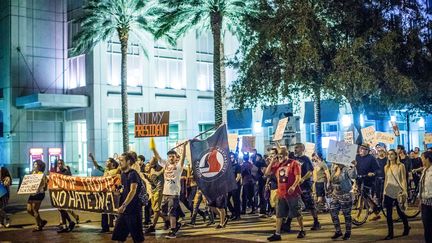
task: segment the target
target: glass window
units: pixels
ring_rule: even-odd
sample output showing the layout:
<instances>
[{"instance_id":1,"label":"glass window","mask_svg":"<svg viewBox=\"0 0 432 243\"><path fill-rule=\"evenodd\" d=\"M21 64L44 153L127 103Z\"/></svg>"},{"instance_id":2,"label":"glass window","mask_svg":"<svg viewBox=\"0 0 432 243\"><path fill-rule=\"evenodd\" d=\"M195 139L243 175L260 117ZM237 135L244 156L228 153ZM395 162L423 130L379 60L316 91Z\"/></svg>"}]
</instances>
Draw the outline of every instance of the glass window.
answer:
<instances>
[{"instance_id":1,"label":"glass window","mask_svg":"<svg viewBox=\"0 0 432 243\"><path fill-rule=\"evenodd\" d=\"M213 75L213 63L209 62L198 61L197 64L198 65L197 74L198 80L197 85L198 90L205 91L210 91L214 90Z\"/></svg>"},{"instance_id":2,"label":"glass window","mask_svg":"<svg viewBox=\"0 0 432 243\"><path fill-rule=\"evenodd\" d=\"M179 139L179 125L177 124L169 124L169 135L167 141L168 150L174 148Z\"/></svg>"},{"instance_id":3,"label":"glass window","mask_svg":"<svg viewBox=\"0 0 432 243\"><path fill-rule=\"evenodd\" d=\"M81 87L86 85L85 66L85 55L82 55L71 58L68 59L68 72L66 77L67 79L67 85L68 89L72 89L77 87Z\"/></svg>"},{"instance_id":4,"label":"glass window","mask_svg":"<svg viewBox=\"0 0 432 243\"><path fill-rule=\"evenodd\" d=\"M201 133L205 131L207 131L213 128L214 128L214 124L199 124L199 132ZM207 132L201 135L200 138L201 139L205 139L209 137L211 135L213 130L208 132Z\"/></svg>"},{"instance_id":5,"label":"glass window","mask_svg":"<svg viewBox=\"0 0 432 243\"><path fill-rule=\"evenodd\" d=\"M160 40L155 43L155 54L156 76L156 87L161 88L184 89L186 88L186 82L183 61L182 42L180 41L177 42L176 46L172 46L163 41Z\"/></svg>"},{"instance_id":6,"label":"glass window","mask_svg":"<svg viewBox=\"0 0 432 243\"><path fill-rule=\"evenodd\" d=\"M197 53L209 54L213 54L213 37L211 33L212 32L198 33L197 31L196 35L197 43Z\"/></svg>"},{"instance_id":7,"label":"glass window","mask_svg":"<svg viewBox=\"0 0 432 243\"><path fill-rule=\"evenodd\" d=\"M121 58L120 43L109 41L107 44L107 83L111 85L118 86L121 84ZM141 65L140 50L139 45L135 44L131 44L128 46L127 67L127 80L128 86L138 86L142 85Z\"/></svg>"}]
</instances>

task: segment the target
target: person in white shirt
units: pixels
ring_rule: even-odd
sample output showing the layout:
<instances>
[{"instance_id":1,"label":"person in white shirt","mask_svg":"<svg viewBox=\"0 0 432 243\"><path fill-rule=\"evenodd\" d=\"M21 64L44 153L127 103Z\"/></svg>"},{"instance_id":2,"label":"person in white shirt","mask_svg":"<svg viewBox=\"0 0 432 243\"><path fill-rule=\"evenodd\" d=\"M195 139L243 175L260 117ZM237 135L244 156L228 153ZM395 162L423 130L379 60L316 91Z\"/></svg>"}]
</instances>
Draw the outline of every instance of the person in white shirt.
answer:
<instances>
[{"instance_id":1,"label":"person in white shirt","mask_svg":"<svg viewBox=\"0 0 432 243\"><path fill-rule=\"evenodd\" d=\"M426 243L432 243L432 165L432 152L427 151L422 154L421 158L423 163L423 172L420 180L420 184L419 197L421 201L420 208L421 206L421 212L422 220L424 228L424 237Z\"/></svg>"},{"instance_id":2,"label":"person in white shirt","mask_svg":"<svg viewBox=\"0 0 432 243\"><path fill-rule=\"evenodd\" d=\"M181 189L180 181L185 159L185 152L182 153L180 160L177 160L177 152L173 150L167 151L168 161L162 159L157 151L155 147L152 148L155 157L159 163L164 169L164 179L162 207L162 211L169 217L170 225L171 230L170 231L166 238L176 238L176 234L179 229L182 225L177 223L177 219L180 205L179 204L179 197ZM182 151L187 151L185 150L187 142L182 144L183 148Z\"/></svg>"}]
</instances>

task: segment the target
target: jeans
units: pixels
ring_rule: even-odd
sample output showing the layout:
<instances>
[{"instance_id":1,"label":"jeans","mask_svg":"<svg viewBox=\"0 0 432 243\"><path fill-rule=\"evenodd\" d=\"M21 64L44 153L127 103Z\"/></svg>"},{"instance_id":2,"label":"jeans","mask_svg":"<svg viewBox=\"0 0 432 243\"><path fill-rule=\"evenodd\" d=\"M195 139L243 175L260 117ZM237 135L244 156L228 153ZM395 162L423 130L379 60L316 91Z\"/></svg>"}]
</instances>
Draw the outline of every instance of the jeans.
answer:
<instances>
[{"instance_id":1,"label":"jeans","mask_svg":"<svg viewBox=\"0 0 432 243\"><path fill-rule=\"evenodd\" d=\"M258 188L259 202L260 214L266 214L268 201L267 201L264 196L265 188L264 190L265 184L265 182L263 178L261 176L258 180Z\"/></svg>"},{"instance_id":2,"label":"jeans","mask_svg":"<svg viewBox=\"0 0 432 243\"><path fill-rule=\"evenodd\" d=\"M425 242L428 243L432 243L432 206L427 206L429 205L422 204L421 207L421 215L424 228L424 234Z\"/></svg>"},{"instance_id":3,"label":"jeans","mask_svg":"<svg viewBox=\"0 0 432 243\"><path fill-rule=\"evenodd\" d=\"M404 225L404 229L406 229L409 227L408 222L406 215L402 212L398 203L397 200L387 196L388 195L384 195L384 206L386 210L387 223L388 229L388 233L391 237L392 236L394 235L393 224L393 219L392 215L393 211L393 207L396 206L396 210Z\"/></svg>"},{"instance_id":4,"label":"jeans","mask_svg":"<svg viewBox=\"0 0 432 243\"><path fill-rule=\"evenodd\" d=\"M253 212L254 211L255 211L254 192L254 184L245 184L244 186L243 184L242 201L242 206L241 211L244 212L246 211L247 205L251 206Z\"/></svg>"},{"instance_id":5,"label":"jeans","mask_svg":"<svg viewBox=\"0 0 432 243\"><path fill-rule=\"evenodd\" d=\"M110 214L102 213L101 226L103 231L109 231L109 225L112 224L112 223L114 219L114 215Z\"/></svg>"},{"instance_id":6,"label":"jeans","mask_svg":"<svg viewBox=\"0 0 432 243\"><path fill-rule=\"evenodd\" d=\"M238 188L228 193L227 205L229 209L233 216L238 217L240 217L240 210L241 212L240 205L240 187L238 184ZM231 202L231 197L233 202L232 204Z\"/></svg>"}]
</instances>

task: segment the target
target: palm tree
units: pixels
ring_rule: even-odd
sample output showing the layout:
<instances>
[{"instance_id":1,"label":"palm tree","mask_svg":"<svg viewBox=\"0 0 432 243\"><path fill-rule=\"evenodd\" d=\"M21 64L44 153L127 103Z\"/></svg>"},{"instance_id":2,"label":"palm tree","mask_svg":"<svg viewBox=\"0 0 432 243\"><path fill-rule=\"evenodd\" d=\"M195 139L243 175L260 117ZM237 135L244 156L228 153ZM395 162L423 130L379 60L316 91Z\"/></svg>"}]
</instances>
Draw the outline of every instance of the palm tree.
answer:
<instances>
[{"instance_id":1,"label":"palm tree","mask_svg":"<svg viewBox=\"0 0 432 243\"><path fill-rule=\"evenodd\" d=\"M225 87L224 66L224 55L223 40L224 32L227 30L234 34L236 34L241 18L248 14L252 14L253 12L251 5L248 0L159 0L160 8L153 13L158 16L159 27L154 36L158 38L165 34L170 33L174 35L174 38L178 38L184 35L189 31L194 29L200 30L210 29L212 33L214 46L213 47L213 70L214 94L215 126L218 126L226 121L225 91Z\"/></svg>"},{"instance_id":2,"label":"palm tree","mask_svg":"<svg viewBox=\"0 0 432 243\"><path fill-rule=\"evenodd\" d=\"M122 116L122 124L123 152L129 151L128 118L127 83L127 58L128 42L131 35L136 35L137 39L141 39L143 33L154 33L151 26L152 22L148 14L150 9L149 4L147 0L88 0L83 9L83 15L75 21L80 23L81 29L74 38L74 47L72 51L72 55L77 55L91 51L98 43L108 40L117 34L121 47L121 94ZM145 49L143 48L145 54Z\"/></svg>"}]
</instances>

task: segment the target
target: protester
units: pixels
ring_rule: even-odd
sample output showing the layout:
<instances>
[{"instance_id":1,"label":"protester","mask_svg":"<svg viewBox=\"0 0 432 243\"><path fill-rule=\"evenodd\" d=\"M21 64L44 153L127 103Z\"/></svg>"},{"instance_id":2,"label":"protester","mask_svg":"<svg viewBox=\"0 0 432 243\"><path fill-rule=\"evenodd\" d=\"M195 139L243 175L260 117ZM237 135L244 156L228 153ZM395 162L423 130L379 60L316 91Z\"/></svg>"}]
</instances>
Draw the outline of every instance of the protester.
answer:
<instances>
[{"instance_id":1,"label":"protester","mask_svg":"<svg viewBox=\"0 0 432 243\"><path fill-rule=\"evenodd\" d=\"M352 180L356 179L357 171L355 166L356 162L353 161L354 166L350 167L344 165L338 164L333 164L330 179L330 189L329 189L331 197L330 208L330 212L333 223L335 227L335 234L330 238L336 239L344 235L342 240L347 240L351 238L352 219L351 214L353 202L351 193L352 187ZM345 221L345 234L342 233L341 227L338 214L339 215L340 210L343 213Z\"/></svg>"},{"instance_id":2,"label":"protester","mask_svg":"<svg viewBox=\"0 0 432 243\"><path fill-rule=\"evenodd\" d=\"M250 214L254 214L255 212L255 203L254 199L255 183L256 182L252 174L252 171L254 167L253 163L250 162L249 156L248 154L244 154L243 158L243 162L241 166L241 172L242 178L241 182L242 186L242 203L241 214L246 214L246 210L248 206L251 208Z\"/></svg>"},{"instance_id":3,"label":"protester","mask_svg":"<svg viewBox=\"0 0 432 243\"><path fill-rule=\"evenodd\" d=\"M409 174L409 180L412 180L413 183L415 188L415 191L418 192L418 189L420 180L420 176L417 172L421 172L422 162L422 161L419 155L419 152L415 152L418 150L415 150L410 153L411 166L411 170Z\"/></svg>"},{"instance_id":4,"label":"protester","mask_svg":"<svg viewBox=\"0 0 432 243\"><path fill-rule=\"evenodd\" d=\"M230 220L235 221L240 219L242 217L240 216L241 210L241 203L240 199L241 185L240 180L241 182L241 168L239 164L235 154L231 152L230 151L229 156L230 162L232 166L236 180L237 184L237 188L228 193L227 205L231 213L231 215ZM231 204L231 198L233 202Z\"/></svg>"},{"instance_id":5,"label":"protester","mask_svg":"<svg viewBox=\"0 0 432 243\"><path fill-rule=\"evenodd\" d=\"M47 180L45 176L46 175L44 175L40 186L37 192L37 193L30 195L28 199L27 206L27 211L30 215L34 217L36 221L36 228L32 230L34 231L32 232L42 231L44 226L47 224L47 221L42 219L39 212L40 206L45 196L45 192L47 188ZM46 164L41 160L37 160L33 162L33 169L31 173L32 174L44 174Z\"/></svg>"},{"instance_id":6,"label":"protester","mask_svg":"<svg viewBox=\"0 0 432 243\"><path fill-rule=\"evenodd\" d=\"M301 212L301 191L299 186L301 179L301 166L297 161L288 158L288 152L285 148L281 148L278 152L277 158L272 159L264 174L268 176L272 174L276 174L278 185L278 202L276 212L276 229L274 234L267 238L268 241L281 241L281 229L283 218L289 217L290 218L297 218L300 229L297 238L304 238L306 234L303 225L303 220Z\"/></svg>"},{"instance_id":7,"label":"protester","mask_svg":"<svg viewBox=\"0 0 432 243\"><path fill-rule=\"evenodd\" d=\"M225 194L221 194L223 195L220 195L214 200L213 201L208 199L208 205L210 210L210 214L213 213L217 214L219 216L220 222L216 227L216 229L226 228L225 227L228 221L228 217L226 217L227 197L227 195Z\"/></svg>"},{"instance_id":8,"label":"protester","mask_svg":"<svg viewBox=\"0 0 432 243\"><path fill-rule=\"evenodd\" d=\"M324 205L325 203L326 187L326 181L328 184L330 177L330 173L326 163L322 160L322 155L317 153L313 153L312 156L312 160L314 161L315 167L314 165L313 179L316 197L317 197L317 204Z\"/></svg>"},{"instance_id":9,"label":"protester","mask_svg":"<svg viewBox=\"0 0 432 243\"><path fill-rule=\"evenodd\" d=\"M181 187L180 182L181 176L183 169L185 157L185 152L183 152L179 161L177 163L177 152L173 150L168 151L167 155L168 157L168 161L163 160L160 156L155 147L156 146L150 146L153 152L160 165L164 168L164 177L163 196L162 207L169 218L170 224L170 230L169 234L164 237L169 238L176 238L176 234L180 228L182 224L177 223L178 211L180 206L179 202L179 198ZM183 145L182 151L184 151L187 143L186 141Z\"/></svg>"},{"instance_id":10,"label":"protester","mask_svg":"<svg viewBox=\"0 0 432 243\"><path fill-rule=\"evenodd\" d=\"M394 235L393 224L393 219L392 215L393 211L393 207L396 206L396 210L404 225L403 237L404 236L408 235L410 230L406 215L402 211L401 207L403 207L407 200L406 173L405 167L399 160L395 150L392 149L388 151L388 162L385 168L384 196L384 200L383 204L386 210L387 221L388 229L388 234L385 238L385 240L393 239Z\"/></svg>"},{"instance_id":11,"label":"protester","mask_svg":"<svg viewBox=\"0 0 432 243\"><path fill-rule=\"evenodd\" d=\"M119 158L120 164L120 168L122 172L121 177L122 188L120 198L120 206L118 209L119 216L116 222L112 237L112 240L124 242L130 233L134 242L143 242L144 238L143 231L141 203L139 197L140 191L142 188L138 187L140 178L137 172L131 168L130 164L136 163L135 158L131 153L124 153Z\"/></svg>"},{"instance_id":12,"label":"protester","mask_svg":"<svg viewBox=\"0 0 432 243\"><path fill-rule=\"evenodd\" d=\"M99 165L94 156L92 153L89 153L89 157L92 161L95 168L100 171L104 173L103 176L114 176L120 174L121 172L119 168L118 163L114 158L108 158L105 163L105 168ZM114 214L110 214L102 213L101 217L101 229L100 233L105 233L110 231L110 225L113 225L114 218Z\"/></svg>"},{"instance_id":13,"label":"protester","mask_svg":"<svg viewBox=\"0 0 432 243\"><path fill-rule=\"evenodd\" d=\"M264 172L266 166L267 166L261 154L257 153L257 149L253 149L251 157L252 163L254 164L254 168L256 168L256 172L252 174L256 180L258 185L257 189L257 193L259 201L259 204L257 204L259 207L259 216L262 217L266 216L266 213L267 201L264 196L264 189L265 185ZM256 198L254 201L257 202Z\"/></svg>"},{"instance_id":14,"label":"protester","mask_svg":"<svg viewBox=\"0 0 432 243\"><path fill-rule=\"evenodd\" d=\"M0 166L0 188L1 186L4 191L4 196L3 194L0 198L0 224L6 228L10 227L10 220L6 213L5 208L7 205L9 200L10 194L10 187L12 183L12 178L7 168L2 166L1 168Z\"/></svg>"},{"instance_id":15,"label":"protester","mask_svg":"<svg viewBox=\"0 0 432 243\"><path fill-rule=\"evenodd\" d=\"M432 165L432 152L428 151L423 153L421 157L423 164L423 172L420 181L420 190L419 197L421 204L420 203L421 215L424 228L424 237L426 243L432 243Z\"/></svg>"},{"instance_id":16,"label":"protester","mask_svg":"<svg viewBox=\"0 0 432 243\"><path fill-rule=\"evenodd\" d=\"M388 160L386 151L384 148L380 147L377 151L378 153L378 157L376 158L377 164L379 169L376 172L375 182L374 189L375 195L377 200L377 204L381 206L381 205L383 201L384 179L385 176L384 169L386 165ZM376 217L375 217L371 219L376 221L377 217Z\"/></svg>"},{"instance_id":17,"label":"protester","mask_svg":"<svg viewBox=\"0 0 432 243\"><path fill-rule=\"evenodd\" d=\"M162 215L161 216L161 211L162 197L164 181L164 171L163 167L158 164L158 160L154 157L152 157L149 162L150 170L150 175L145 174L150 183L151 187L151 206L154 214L153 221L152 225L148 228L147 228L145 232L146 234L150 233L155 232L155 228L159 219Z\"/></svg>"},{"instance_id":18,"label":"protester","mask_svg":"<svg viewBox=\"0 0 432 243\"><path fill-rule=\"evenodd\" d=\"M62 233L69 232L73 230L75 226L75 222L71 219L67 211L63 209L59 209L59 211L61 218L61 224L58 229L57 233ZM57 168L56 173L60 173L59 174L71 176L72 175L70 170L67 166L66 168L64 161L60 158L57 162Z\"/></svg>"},{"instance_id":19,"label":"protester","mask_svg":"<svg viewBox=\"0 0 432 243\"><path fill-rule=\"evenodd\" d=\"M277 178L275 174L271 174L270 176L265 176L267 177L266 188L270 191L269 202L271 208L273 208L273 212L276 209L278 196L277 195ZM274 147L269 150L269 155L267 159L267 166L269 166L272 160L277 159L278 151L278 149Z\"/></svg>"}]
</instances>

